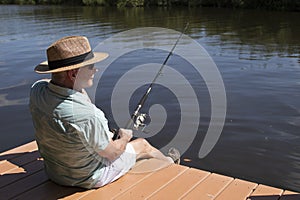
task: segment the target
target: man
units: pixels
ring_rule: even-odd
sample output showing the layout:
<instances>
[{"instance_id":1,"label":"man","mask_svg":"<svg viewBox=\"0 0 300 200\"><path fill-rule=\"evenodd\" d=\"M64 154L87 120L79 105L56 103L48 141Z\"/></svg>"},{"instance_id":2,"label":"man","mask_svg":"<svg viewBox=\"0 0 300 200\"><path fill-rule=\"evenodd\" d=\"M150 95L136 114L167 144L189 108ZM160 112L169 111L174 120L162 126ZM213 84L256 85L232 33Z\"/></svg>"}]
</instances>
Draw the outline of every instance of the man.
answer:
<instances>
[{"instance_id":1,"label":"man","mask_svg":"<svg viewBox=\"0 0 300 200\"><path fill-rule=\"evenodd\" d=\"M34 83L31 89L30 100L30 108L35 129L35 134L40 154L44 158L45 169L50 179L57 183L62 185L83 187L84 188L95 188L103 186L117 179L129 171L135 163L137 159L146 158L156 158L171 163L180 159L179 152L175 149L171 149L168 157L152 146L144 139L139 138L131 141L132 135L132 131L127 129L119 129L119 139L112 140L113 134L109 131L108 124L103 112L93 104L84 89L92 86L94 75L98 70L94 67L94 63L99 62L109 56L106 53L92 52L90 45L86 37L79 36L63 37L51 45L47 50L47 61L40 64L34 69L38 73L52 73L51 80L41 80Z\"/></svg>"}]
</instances>

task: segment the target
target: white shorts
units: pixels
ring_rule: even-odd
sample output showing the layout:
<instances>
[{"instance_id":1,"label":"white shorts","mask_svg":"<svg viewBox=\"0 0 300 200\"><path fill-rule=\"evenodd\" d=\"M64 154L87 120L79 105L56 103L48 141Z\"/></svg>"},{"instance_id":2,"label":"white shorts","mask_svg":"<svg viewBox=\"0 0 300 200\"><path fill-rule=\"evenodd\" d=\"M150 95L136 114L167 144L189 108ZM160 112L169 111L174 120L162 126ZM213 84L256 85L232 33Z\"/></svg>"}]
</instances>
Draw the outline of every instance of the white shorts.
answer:
<instances>
[{"instance_id":1,"label":"white shorts","mask_svg":"<svg viewBox=\"0 0 300 200\"><path fill-rule=\"evenodd\" d=\"M101 174L102 174L98 181L94 187L95 188L101 187L116 180L125 174L135 165L136 161L136 153L133 147L129 142L126 146L126 149L124 153L120 155L121 156L112 162L105 160L106 162L103 164L107 165L101 169Z\"/></svg>"}]
</instances>

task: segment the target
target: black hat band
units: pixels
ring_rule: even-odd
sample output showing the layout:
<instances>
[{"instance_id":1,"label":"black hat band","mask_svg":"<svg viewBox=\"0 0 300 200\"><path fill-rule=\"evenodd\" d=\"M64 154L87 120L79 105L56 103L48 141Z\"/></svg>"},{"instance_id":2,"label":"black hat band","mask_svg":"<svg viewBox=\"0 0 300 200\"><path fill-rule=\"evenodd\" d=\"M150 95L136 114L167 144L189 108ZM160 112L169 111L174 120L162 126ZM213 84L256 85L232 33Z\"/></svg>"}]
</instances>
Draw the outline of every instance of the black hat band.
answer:
<instances>
[{"instance_id":1,"label":"black hat band","mask_svg":"<svg viewBox=\"0 0 300 200\"><path fill-rule=\"evenodd\" d=\"M67 66L75 65L91 59L95 56L94 55L92 51L85 53L80 55L68 58L60 60L52 61L48 61L48 65L50 70L52 70Z\"/></svg>"}]
</instances>

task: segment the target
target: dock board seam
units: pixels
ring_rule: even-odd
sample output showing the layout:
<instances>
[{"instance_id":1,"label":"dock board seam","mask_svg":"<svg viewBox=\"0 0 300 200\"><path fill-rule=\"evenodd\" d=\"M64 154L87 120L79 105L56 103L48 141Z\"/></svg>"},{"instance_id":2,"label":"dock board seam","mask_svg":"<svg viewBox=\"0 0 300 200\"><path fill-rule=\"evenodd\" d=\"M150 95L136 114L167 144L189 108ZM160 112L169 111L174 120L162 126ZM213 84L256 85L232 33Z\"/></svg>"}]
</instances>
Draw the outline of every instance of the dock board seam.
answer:
<instances>
[{"instance_id":1,"label":"dock board seam","mask_svg":"<svg viewBox=\"0 0 300 200\"><path fill-rule=\"evenodd\" d=\"M178 199L182 199L183 198L195 188L200 184L212 174L211 172L207 172L209 173L201 179L192 187L179 197Z\"/></svg>"},{"instance_id":2,"label":"dock board seam","mask_svg":"<svg viewBox=\"0 0 300 200\"><path fill-rule=\"evenodd\" d=\"M229 181L226 185L225 184L223 188L221 188L219 192L215 195L214 196L213 198L215 199L216 198L231 184L235 179L236 178L231 177L231 181Z\"/></svg>"},{"instance_id":3,"label":"dock board seam","mask_svg":"<svg viewBox=\"0 0 300 200\"><path fill-rule=\"evenodd\" d=\"M44 181L37 185L30 188L29 188L21 193L20 194L16 194L16 195L11 197L10 199L18 199L18 196L20 196L27 192L28 192L46 183L50 180L49 179L45 181Z\"/></svg>"},{"instance_id":4,"label":"dock board seam","mask_svg":"<svg viewBox=\"0 0 300 200\"><path fill-rule=\"evenodd\" d=\"M182 175L186 172L187 172L189 168L186 168L186 169L179 173L175 176L160 187L155 191L146 197L145 199L149 199L150 198L164 188L170 183L172 182L177 178Z\"/></svg>"},{"instance_id":5,"label":"dock board seam","mask_svg":"<svg viewBox=\"0 0 300 200\"><path fill-rule=\"evenodd\" d=\"M111 198L112 199L116 199L117 198L129 190L137 185L141 182L149 177L155 173L156 172L152 172L150 173L144 177L140 179L136 183L125 189L123 189L125 190L121 192Z\"/></svg>"},{"instance_id":6,"label":"dock board seam","mask_svg":"<svg viewBox=\"0 0 300 200\"><path fill-rule=\"evenodd\" d=\"M44 168L37 170L36 172L32 173L27 176L22 177L13 182L10 183L1 187L0 186L0 190L4 189L5 187L9 187L10 185L15 184L15 183L23 180L24 179L26 179L33 175L35 175L35 174L40 172L44 170ZM42 183L44 183L43 181Z\"/></svg>"}]
</instances>

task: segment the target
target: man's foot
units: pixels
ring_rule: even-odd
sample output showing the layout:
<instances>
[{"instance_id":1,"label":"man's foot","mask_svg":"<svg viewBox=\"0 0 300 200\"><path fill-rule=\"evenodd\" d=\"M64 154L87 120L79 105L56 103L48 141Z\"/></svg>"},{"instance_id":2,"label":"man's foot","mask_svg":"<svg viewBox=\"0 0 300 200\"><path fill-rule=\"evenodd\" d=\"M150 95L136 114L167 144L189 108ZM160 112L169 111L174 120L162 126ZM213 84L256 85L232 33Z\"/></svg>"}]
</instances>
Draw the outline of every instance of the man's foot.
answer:
<instances>
[{"instance_id":1,"label":"man's foot","mask_svg":"<svg viewBox=\"0 0 300 200\"><path fill-rule=\"evenodd\" d=\"M176 148L172 147L171 147L168 152L168 156L170 156L173 160L175 164L180 164L180 154L178 150Z\"/></svg>"}]
</instances>

